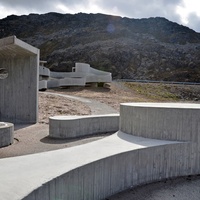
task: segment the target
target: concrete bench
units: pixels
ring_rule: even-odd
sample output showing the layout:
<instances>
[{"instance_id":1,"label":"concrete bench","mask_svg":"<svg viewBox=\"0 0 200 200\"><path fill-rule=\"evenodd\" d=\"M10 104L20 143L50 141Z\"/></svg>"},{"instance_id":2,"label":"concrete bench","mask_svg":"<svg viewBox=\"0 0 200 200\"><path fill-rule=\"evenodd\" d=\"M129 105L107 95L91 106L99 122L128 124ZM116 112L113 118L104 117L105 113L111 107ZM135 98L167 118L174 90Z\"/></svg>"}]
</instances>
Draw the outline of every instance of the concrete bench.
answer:
<instances>
[{"instance_id":1,"label":"concrete bench","mask_svg":"<svg viewBox=\"0 0 200 200\"><path fill-rule=\"evenodd\" d=\"M14 135L13 137L14 131L14 125L11 123L0 122L0 147L8 146L9 145L13 143Z\"/></svg>"},{"instance_id":2,"label":"concrete bench","mask_svg":"<svg viewBox=\"0 0 200 200\"><path fill-rule=\"evenodd\" d=\"M79 116L58 116L50 117L49 120L49 136L55 138L72 138L89 135L100 133L112 132L116 132L119 128L119 114L109 114L107 115L99 115Z\"/></svg>"}]
</instances>

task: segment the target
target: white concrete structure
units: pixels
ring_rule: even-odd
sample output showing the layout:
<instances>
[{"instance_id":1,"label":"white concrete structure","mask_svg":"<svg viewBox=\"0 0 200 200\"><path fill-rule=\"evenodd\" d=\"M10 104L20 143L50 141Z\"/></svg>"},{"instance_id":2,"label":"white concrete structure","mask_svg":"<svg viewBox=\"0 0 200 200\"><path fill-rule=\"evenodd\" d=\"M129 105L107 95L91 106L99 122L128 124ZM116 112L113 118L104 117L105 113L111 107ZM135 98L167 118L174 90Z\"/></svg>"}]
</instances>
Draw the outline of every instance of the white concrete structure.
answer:
<instances>
[{"instance_id":1,"label":"white concrete structure","mask_svg":"<svg viewBox=\"0 0 200 200\"><path fill-rule=\"evenodd\" d=\"M72 72L53 72L48 70L50 69L45 68L43 64L46 62L42 61L40 68L40 81L41 83L39 87L40 90L43 90L45 86L44 82L46 82L47 88L51 88L69 86L84 86L88 83L99 83L99 82L103 83L107 83L112 81L112 78L111 73L98 70L97 70L93 68L89 66L91 65L84 63L75 63L75 67L73 68Z\"/></svg>"},{"instance_id":2,"label":"white concrete structure","mask_svg":"<svg viewBox=\"0 0 200 200\"><path fill-rule=\"evenodd\" d=\"M67 199L74 200L94 200L103 199L115 193L133 186L173 177L196 174L200 174L200 138L199 134L200 128L200 104L178 104L134 103L132 104L122 104L120 111L120 130L115 134L103 139L87 144L65 149L43 153L4 159L0 159L0 195L3 200L17 200L21 199L26 200L45 200L56 199L63 200ZM126 130L128 134L122 132L122 130Z\"/></svg>"},{"instance_id":3,"label":"white concrete structure","mask_svg":"<svg viewBox=\"0 0 200 200\"><path fill-rule=\"evenodd\" d=\"M14 125L11 123L0 122L0 147L8 146L9 145L13 143L14 137Z\"/></svg>"},{"instance_id":4,"label":"white concrete structure","mask_svg":"<svg viewBox=\"0 0 200 200\"><path fill-rule=\"evenodd\" d=\"M50 70L48 68L44 67L44 64L48 62L46 61L40 61L39 68L39 90L41 91L45 91L47 88L47 82L50 76Z\"/></svg>"},{"instance_id":5,"label":"white concrete structure","mask_svg":"<svg viewBox=\"0 0 200 200\"><path fill-rule=\"evenodd\" d=\"M49 136L55 138L72 138L101 133L115 132L120 129L119 128L119 114L111 114L107 115L102 115L72 116L58 116L50 117L49 120Z\"/></svg>"},{"instance_id":6,"label":"white concrete structure","mask_svg":"<svg viewBox=\"0 0 200 200\"><path fill-rule=\"evenodd\" d=\"M0 39L0 68L5 69L8 73L8 77L4 79L0 79L0 121L6 121L14 123L36 123L38 116L38 79L39 75L38 71L39 63L39 50L36 48L18 39L14 35L6 38Z\"/></svg>"}]
</instances>

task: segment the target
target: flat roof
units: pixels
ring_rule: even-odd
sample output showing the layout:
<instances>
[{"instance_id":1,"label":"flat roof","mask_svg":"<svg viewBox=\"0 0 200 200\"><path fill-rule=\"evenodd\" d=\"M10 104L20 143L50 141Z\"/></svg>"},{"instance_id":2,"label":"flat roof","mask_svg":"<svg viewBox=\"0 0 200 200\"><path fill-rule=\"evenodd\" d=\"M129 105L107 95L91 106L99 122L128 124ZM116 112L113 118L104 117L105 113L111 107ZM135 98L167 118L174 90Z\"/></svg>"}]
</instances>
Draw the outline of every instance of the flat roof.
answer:
<instances>
[{"instance_id":1,"label":"flat roof","mask_svg":"<svg viewBox=\"0 0 200 200\"><path fill-rule=\"evenodd\" d=\"M22 56L33 55L37 55L39 53L39 49L36 48L26 43L19 39L15 36L11 36L4 38L0 39L0 57L11 56Z\"/></svg>"}]
</instances>

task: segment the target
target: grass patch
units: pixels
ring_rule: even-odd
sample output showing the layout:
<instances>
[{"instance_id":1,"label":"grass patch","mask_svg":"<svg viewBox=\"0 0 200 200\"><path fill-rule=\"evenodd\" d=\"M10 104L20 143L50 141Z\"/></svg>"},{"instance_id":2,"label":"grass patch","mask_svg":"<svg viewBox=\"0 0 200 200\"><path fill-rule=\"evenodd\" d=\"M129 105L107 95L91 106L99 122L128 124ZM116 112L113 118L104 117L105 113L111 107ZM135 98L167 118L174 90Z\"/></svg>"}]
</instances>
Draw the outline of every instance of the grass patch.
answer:
<instances>
[{"instance_id":1,"label":"grass patch","mask_svg":"<svg viewBox=\"0 0 200 200\"><path fill-rule=\"evenodd\" d=\"M177 101L179 100L179 96L175 93L174 94L172 86L160 83L159 84L145 83L125 83L125 87L126 86L134 91L136 94L141 95L149 99L149 100L162 101Z\"/></svg>"}]
</instances>

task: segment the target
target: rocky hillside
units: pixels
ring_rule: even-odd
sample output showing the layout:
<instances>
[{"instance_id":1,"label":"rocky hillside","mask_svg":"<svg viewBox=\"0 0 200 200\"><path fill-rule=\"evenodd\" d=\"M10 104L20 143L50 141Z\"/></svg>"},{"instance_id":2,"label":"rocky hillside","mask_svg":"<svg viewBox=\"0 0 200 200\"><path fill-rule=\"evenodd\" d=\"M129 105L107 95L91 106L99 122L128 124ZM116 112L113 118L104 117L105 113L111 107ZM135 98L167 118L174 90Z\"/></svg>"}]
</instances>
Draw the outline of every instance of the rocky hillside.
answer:
<instances>
[{"instance_id":1,"label":"rocky hillside","mask_svg":"<svg viewBox=\"0 0 200 200\"><path fill-rule=\"evenodd\" d=\"M48 60L48 66L51 70L58 71L70 71L75 62L84 62L89 63L92 67L103 70L112 72L114 78L148 79L155 80L189 81L194 82L200 82L200 34L184 26L171 22L164 18L134 19L124 18L100 14L85 14L81 13L73 15L69 14L48 13L42 15L34 14L19 16L12 15L0 20L0 38L12 35L16 35L20 39L34 46L38 47L41 51L41 60Z\"/></svg>"}]
</instances>

